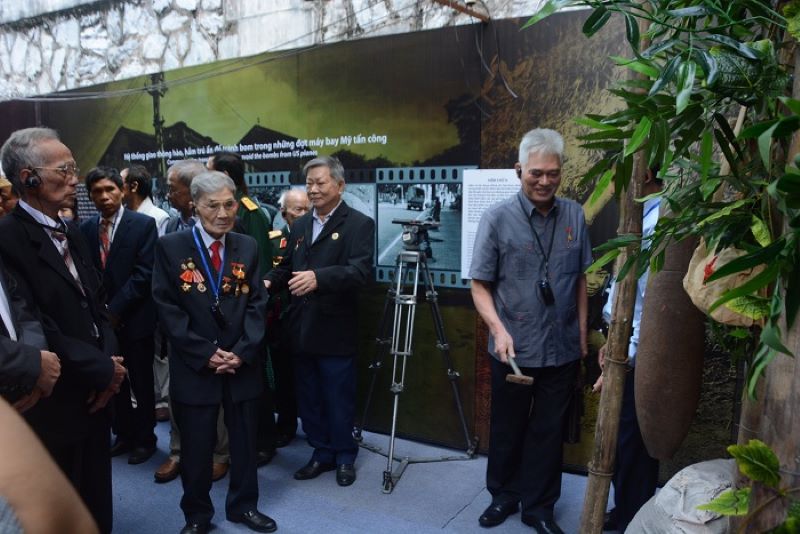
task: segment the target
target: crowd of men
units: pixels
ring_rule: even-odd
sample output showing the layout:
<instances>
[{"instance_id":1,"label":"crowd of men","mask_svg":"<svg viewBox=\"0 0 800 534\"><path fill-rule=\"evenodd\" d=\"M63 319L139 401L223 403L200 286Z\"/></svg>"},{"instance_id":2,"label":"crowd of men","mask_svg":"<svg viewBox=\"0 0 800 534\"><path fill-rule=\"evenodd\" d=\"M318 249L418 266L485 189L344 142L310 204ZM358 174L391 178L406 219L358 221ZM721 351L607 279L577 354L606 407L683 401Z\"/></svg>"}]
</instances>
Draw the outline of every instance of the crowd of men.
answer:
<instances>
[{"instance_id":1,"label":"crowd of men","mask_svg":"<svg viewBox=\"0 0 800 534\"><path fill-rule=\"evenodd\" d=\"M279 203L286 227L273 229L270 215L248 194L243 160L235 153L218 152L205 163L189 160L174 163L167 172L168 198L176 213L172 216L152 204L150 175L144 167L95 167L82 176L70 150L50 128L30 128L14 132L1 149L2 166L8 181L0 184L0 393L22 414L82 499L102 533L112 531L111 456L127 454L128 464L144 463L156 452L155 421L170 419L170 456L155 472L156 483L182 478L185 533L206 533L215 512L209 494L212 482L231 473L224 517L261 533L278 529L274 520L258 510L258 470L295 437L298 415L312 452L307 463L293 474L296 480L312 479L332 470L340 487L355 482L358 447L352 436L356 390L357 301L373 270L374 220L344 203L345 171L338 160L323 155L304 165L305 189L289 189ZM580 359L587 354L587 290L584 272L592 261L588 232L579 203L555 196L561 177L564 143L557 131L537 129L523 137L516 166L521 186L519 193L486 210L478 230L470 272L474 305L490 330L492 411L487 486L493 501L479 518L480 526L495 527L521 508L522 521L541 533L562 532L554 520L554 506L560 495L563 421ZM78 223L75 199L80 178L99 214ZM505 381L511 358L535 381L533 387Z\"/></svg>"}]
</instances>

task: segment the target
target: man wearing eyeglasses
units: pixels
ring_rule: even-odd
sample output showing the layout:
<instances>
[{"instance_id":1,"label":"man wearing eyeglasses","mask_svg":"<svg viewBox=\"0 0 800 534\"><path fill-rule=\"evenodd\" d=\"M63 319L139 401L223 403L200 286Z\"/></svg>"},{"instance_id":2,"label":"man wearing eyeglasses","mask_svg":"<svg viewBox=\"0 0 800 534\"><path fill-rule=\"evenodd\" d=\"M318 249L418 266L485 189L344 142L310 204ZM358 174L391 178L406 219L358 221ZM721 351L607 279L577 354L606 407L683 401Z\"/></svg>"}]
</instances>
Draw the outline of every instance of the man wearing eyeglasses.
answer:
<instances>
[{"instance_id":1,"label":"man wearing eyeglasses","mask_svg":"<svg viewBox=\"0 0 800 534\"><path fill-rule=\"evenodd\" d=\"M191 182L191 193L199 220L191 229L168 234L157 243L153 282L153 294L158 307L159 317L167 333L172 350L169 360L172 409L181 437L181 455L180 470L184 493L180 503L187 522L181 534L206 533L209 529L214 510L209 494L212 482L212 457L215 447L217 418L221 405L228 430L231 457L230 482L225 510L227 519L259 532L273 532L277 527L273 520L257 510L258 497L257 462L255 436L258 413L258 400L264 386L260 362L263 338L266 295L260 283L257 244L251 237L232 232L237 206L233 181L223 173L211 171L198 175Z\"/></svg>"},{"instance_id":2,"label":"man wearing eyeglasses","mask_svg":"<svg viewBox=\"0 0 800 534\"><path fill-rule=\"evenodd\" d=\"M564 417L577 375L579 360L587 354L586 338L588 301L584 271L591 263L591 247L581 205L554 195L560 185L564 143L560 133L546 129L536 129L527 133L521 141L516 169L522 187L517 194L489 208L482 217L476 237L470 272L474 305L490 331L491 379L492 402L490 420L490 440L486 483L493 500L478 520L482 527L495 527L522 507L522 521L541 534L562 533L554 518L554 506L560 495ZM525 374L534 378L533 386L507 382L509 359L513 359Z\"/></svg>"},{"instance_id":3,"label":"man wearing eyeglasses","mask_svg":"<svg viewBox=\"0 0 800 534\"><path fill-rule=\"evenodd\" d=\"M116 355L116 339L105 314L98 278L93 270L89 249L78 228L61 220L58 214L61 207L74 201L79 172L69 148L62 143L54 129L30 128L14 132L1 148L2 165L9 179L20 194L20 201L10 216L0 219L0 255L12 277L20 281L20 295L40 312L49 349L61 357L62 371L50 397L41 400L25 416L59 466L77 489L93 516L101 532L110 532L112 527L110 440L110 415L104 408L118 390L126 372Z\"/></svg>"}]
</instances>

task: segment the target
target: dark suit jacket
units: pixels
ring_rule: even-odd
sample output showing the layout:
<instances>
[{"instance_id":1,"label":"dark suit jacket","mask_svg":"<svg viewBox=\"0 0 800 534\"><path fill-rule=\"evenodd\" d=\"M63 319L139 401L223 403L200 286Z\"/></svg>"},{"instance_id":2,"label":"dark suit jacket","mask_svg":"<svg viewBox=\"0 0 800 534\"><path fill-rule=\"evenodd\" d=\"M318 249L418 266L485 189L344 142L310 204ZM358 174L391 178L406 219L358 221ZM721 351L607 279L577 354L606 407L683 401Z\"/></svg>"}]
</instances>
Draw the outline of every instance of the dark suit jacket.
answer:
<instances>
[{"instance_id":1,"label":"dark suit jacket","mask_svg":"<svg viewBox=\"0 0 800 534\"><path fill-rule=\"evenodd\" d=\"M62 372L51 396L42 400L24 416L42 438L55 443L69 443L85 438L89 429L89 418L87 400L91 392L105 390L111 382L114 368L110 356L116 353L116 340L104 313L99 279L90 259L88 248L77 226L71 223L66 227L70 251L81 281L82 291L71 275L63 259L47 234L25 210L18 205L11 214L0 219L0 254L11 277L19 282L18 291L31 307L39 310L49 348L57 353L62 362Z\"/></svg>"},{"instance_id":2,"label":"dark suit jacket","mask_svg":"<svg viewBox=\"0 0 800 534\"><path fill-rule=\"evenodd\" d=\"M81 230L86 238L95 267L102 274L102 283L108 300L107 304L110 312L120 318L120 326L117 331L121 338L132 340L151 337L155 330L156 314L151 287L155 245L158 238L154 218L126 209L125 208L118 224L109 252L105 269L101 268L99 229L99 215L81 223Z\"/></svg>"},{"instance_id":3,"label":"dark suit jacket","mask_svg":"<svg viewBox=\"0 0 800 534\"><path fill-rule=\"evenodd\" d=\"M272 283L270 292L277 292L285 288L294 271L314 270L318 286L317 290L300 298L292 297L284 323L289 330L290 344L294 352L328 355L355 355L357 342L357 310L358 290L368 282L372 270L374 247L374 221L342 202L325 225L317 240L312 244L313 220L311 212L298 219L293 225L285 255L279 265L264 277Z\"/></svg>"},{"instance_id":4,"label":"dark suit jacket","mask_svg":"<svg viewBox=\"0 0 800 534\"><path fill-rule=\"evenodd\" d=\"M258 273L258 254L256 242L248 236L234 233L227 233L223 274L229 281L229 290L220 290L220 306L228 324L227 328L221 329L211 312L214 299L191 229L164 235L157 243L153 282L153 293L158 309L159 319L170 341L172 352L169 359L170 373L170 396L176 401L193 405L216 405L222 403L223 381L228 381L234 402L258 398L262 390L263 372L258 362L264 331L266 295ZM206 364L218 347L233 352L242 358L243 363L234 375L216 375ZM198 290L198 284L185 282L181 278L190 263L203 275L205 291ZM236 282L232 264L242 264L244 271L243 280L247 285L247 293L235 294ZM204 247L203 252L210 269L212 264Z\"/></svg>"},{"instance_id":5,"label":"dark suit jacket","mask_svg":"<svg viewBox=\"0 0 800 534\"><path fill-rule=\"evenodd\" d=\"M31 392L38 378L41 368L41 361L40 350L46 348L43 331L40 322L29 310L26 303L15 293L16 282L5 276L2 260L0 260L0 285L8 302L11 314L11 320L17 335L17 340L12 340L3 322L0 320L0 393L3 397L12 402Z\"/></svg>"}]
</instances>

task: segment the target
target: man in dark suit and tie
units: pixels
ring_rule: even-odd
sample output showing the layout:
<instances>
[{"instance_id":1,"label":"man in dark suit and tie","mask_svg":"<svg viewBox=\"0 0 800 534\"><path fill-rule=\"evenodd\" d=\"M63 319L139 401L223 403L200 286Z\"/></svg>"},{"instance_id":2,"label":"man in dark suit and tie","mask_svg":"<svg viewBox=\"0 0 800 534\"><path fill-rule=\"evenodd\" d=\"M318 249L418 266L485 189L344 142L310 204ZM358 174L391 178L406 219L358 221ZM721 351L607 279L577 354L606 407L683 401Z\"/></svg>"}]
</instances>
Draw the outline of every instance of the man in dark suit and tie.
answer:
<instances>
[{"instance_id":1,"label":"man in dark suit and tie","mask_svg":"<svg viewBox=\"0 0 800 534\"><path fill-rule=\"evenodd\" d=\"M120 394L114 400L115 414L112 426L117 438L111 450L112 457L129 452L128 464L140 464L149 459L156 451L154 381L152 365L154 352L155 308L151 290L152 270L157 231L154 218L123 208L122 203L122 180L117 170L110 167L97 167L88 172L85 183L89 195L100 214L83 222L80 227L88 243L95 266L100 273L107 300L107 310L118 339L121 354L128 372L128 379L123 382ZM132 403L131 392L136 400L136 408Z\"/></svg>"},{"instance_id":2,"label":"man in dark suit and tie","mask_svg":"<svg viewBox=\"0 0 800 534\"><path fill-rule=\"evenodd\" d=\"M59 209L74 202L79 172L70 150L60 141L56 132L46 128L30 128L14 132L3 146L1 153L3 169L21 197L12 214L0 219L0 255L11 277L19 283L20 295L41 314L48 347L62 359L62 373L50 397L39 401L25 416L59 466L77 489L103 533L112 529L111 469L109 445L110 418L105 406L119 388L125 373L124 367L112 355L116 354L116 341L103 309L98 278L94 270L86 242L76 226L64 223L58 216Z\"/></svg>"},{"instance_id":3,"label":"man in dark suit and tie","mask_svg":"<svg viewBox=\"0 0 800 534\"><path fill-rule=\"evenodd\" d=\"M256 457L256 429L259 396L263 387L263 377L259 367L266 299L258 274L258 251L256 241L248 236L232 233L237 205L233 181L223 173L211 171L195 177L191 184L191 193L199 221L192 229L166 235L157 243L153 282L153 294L172 349L170 357L170 396L175 417L181 436L181 475L184 492L181 504L186 520L182 534L208 532L214 510L209 494L212 481L212 456L215 444L217 415L221 404L229 436L231 461L230 482L226 504L226 516L229 521L243 523L254 531L271 532L277 529L274 521L257 510L258 492Z\"/></svg>"},{"instance_id":4,"label":"man in dark suit and tie","mask_svg":"<svg viewBox=\"0 0 800 534\"><path fill-rule=\"evenodd\" d=\"M278 267L266 275L265 284L272 294L288 287L291 294L291 301L286 317L295 368L298 407L304 430L314 451L309 463L293 475L298 480L312 479L326 471L336 470L336 481L342 487L354 483L356 476L354 464L358 448L352 436L355 412L356 375L355 368L357 333L357 304L359 289L367 283L372 269L374 246L374 223L372 219L349 207L341 198L345 187L344 169L336 158L318 157L304 165L307 192L313 206L313 211L296 220L292 228L286 254Z\"/></svg>"}]
</instances>

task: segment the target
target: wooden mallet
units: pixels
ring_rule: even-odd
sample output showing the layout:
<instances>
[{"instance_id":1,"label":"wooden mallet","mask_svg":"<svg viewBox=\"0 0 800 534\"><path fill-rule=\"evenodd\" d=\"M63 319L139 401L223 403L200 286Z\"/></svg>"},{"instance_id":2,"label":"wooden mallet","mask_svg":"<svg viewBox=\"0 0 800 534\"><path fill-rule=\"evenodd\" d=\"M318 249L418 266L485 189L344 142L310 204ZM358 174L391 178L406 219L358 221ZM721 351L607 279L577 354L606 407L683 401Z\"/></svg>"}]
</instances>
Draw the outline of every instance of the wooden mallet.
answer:
<instances>
[{"instance_id":1,"label":"wooden mallet","mask_svg":"<svg viewBox=\"0 0 800 534\"><path fill-rule=\"evenodd\" d=\"M532 386L534 379L521 373L514 356L509 355L507 359L509 364L513 368L513 373L509 373L506 377L506 381L509 382L528 386Z\"/></svg>"}]
</instances>

